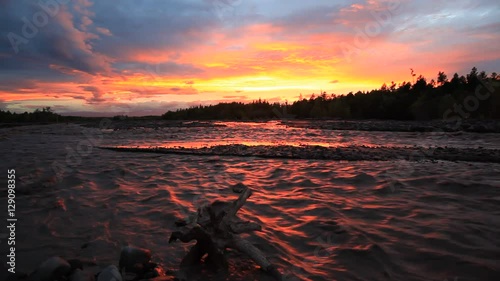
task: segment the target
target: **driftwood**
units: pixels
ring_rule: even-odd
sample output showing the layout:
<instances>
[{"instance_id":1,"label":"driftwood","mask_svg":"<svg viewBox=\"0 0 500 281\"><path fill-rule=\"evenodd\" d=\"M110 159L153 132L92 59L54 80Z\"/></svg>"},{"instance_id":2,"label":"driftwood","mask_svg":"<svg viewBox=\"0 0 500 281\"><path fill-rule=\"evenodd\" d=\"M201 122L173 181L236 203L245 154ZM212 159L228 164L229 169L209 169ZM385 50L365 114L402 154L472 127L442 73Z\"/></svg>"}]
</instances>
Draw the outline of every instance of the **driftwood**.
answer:
<instances>
[{"instance_id":1,"label":"driftwood","mask_svg":"<svg viewBox=\"0 0 500 281\"><path fill-rule=\"evenodd\" d=\"M168 243L179 240L185 243L196 240L197 242L190 250L181 262L178 279L184 279L186 273L192 265L199 263L204 255L207 254L206 261L216 269L223 269L227 268L227 262L224 255L224 251L228 248L235 249L242 253L246 254L258 264L262 269L270 274L277 280L282 280L281 273L268 260L259 249L247 241L239 237L238 234L261 230L261 226L256 223L242 220L237 216L237 212L245 203L247 199L251 196L252 192L249 188L245 188L240 195L238 199L231 203L216 201L211 204L200 207L195 215L191 217L188 221L179 221L175 223L179 226L187 226L187 231L182 232L178 231L172 233Z\"/></svg>"}]
</instances>

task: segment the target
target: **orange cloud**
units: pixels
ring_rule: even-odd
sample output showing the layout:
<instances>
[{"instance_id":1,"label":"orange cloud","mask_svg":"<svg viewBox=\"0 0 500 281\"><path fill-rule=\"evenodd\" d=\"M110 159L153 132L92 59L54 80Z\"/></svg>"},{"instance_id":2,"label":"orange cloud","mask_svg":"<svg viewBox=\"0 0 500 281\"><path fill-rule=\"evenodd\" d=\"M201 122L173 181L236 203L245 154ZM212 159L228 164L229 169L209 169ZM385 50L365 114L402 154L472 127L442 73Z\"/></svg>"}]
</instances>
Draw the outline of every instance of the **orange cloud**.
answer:
<instances>
[{"instance_id":1,"label":"orange cloud","mask_svg":"<svg viewBox=\"0 0 500 281\"><path fill-rule=\"evenodd\" d=\"M90 39L104 37L110 40L120 32L102 26L96 27L97 34L92 37L88 34L93 22L89 17L83 20L84 31L76 30L74 19L67 10L59 17L63 27L71 30L71 40L85 59L83 65L54 61L45 65L49 70L61 75L62 80L26 79L22 82L0 86L1 98L5 104L30 105L34 102L47 103L52 102L61 106L84 109L98 109L108 104L118 108L135 103L181 105L230 99L244 101L260 98L278 101L295 100L301 93L305 96L322 91L340 93L377 88L384 83L408 81L412 79L409 73L409 67L432 79L441 69L449 73L465 66L470 67L477 62L500 60L496 47L499 37L494 25L485 30L471 31L471 40L453 39L457 32L452 25L438 30L433 26L420 27L421 22L405 22L383 26L377 34L367 34L366 25L378 23L374 13L391 12L391 19L396 19L398 14L384 6L382 1L369 0L362 3L355 3L334 11L313 10L305 22L293 22L289 19L248 18L245 24L231 26L215 25L209 30L189 26L166 40L164 45L152 46L148 43L119 47L120 54L101 54L94 51ZM458 47L450 46L446 40L454 40ZM82 5L82 11L90 10L90 5ZM10 57L0 53L2 59ZM25 61L37 61L31 57Z\"/></svg>"}]
</instances>

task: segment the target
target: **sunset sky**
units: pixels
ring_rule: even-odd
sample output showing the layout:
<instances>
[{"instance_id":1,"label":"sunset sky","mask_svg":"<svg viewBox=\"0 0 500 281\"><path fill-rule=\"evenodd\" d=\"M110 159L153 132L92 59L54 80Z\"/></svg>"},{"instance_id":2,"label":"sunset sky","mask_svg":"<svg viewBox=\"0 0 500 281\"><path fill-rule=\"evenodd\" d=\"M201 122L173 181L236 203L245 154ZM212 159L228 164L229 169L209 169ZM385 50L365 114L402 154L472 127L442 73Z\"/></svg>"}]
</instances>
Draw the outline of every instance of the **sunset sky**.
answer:
<instances>
[{"instance_id":1,"label":"sunset sky","mask_svg":"<svg viewBox=\"0 0 500 281\"><path fill-rule=\"evenodd\" d=\"M379 88L383 83L411 81L410 68L431 79L441 70L451 76L455 72L466 74L474 66L489 73L500 70L500 5L497 0L452 1L436 0L409 1L349 0L138 0L1 0L0 5L0 109L23 112L50 105L58 113L66 115L102 116L119 114L134 115L157 115L176 108L227 101L251 101L259 98L280 102L296 100L301 93L307 97L322 90L329 93L346 94L351 91Z\"/></svg>"}]
</instances>

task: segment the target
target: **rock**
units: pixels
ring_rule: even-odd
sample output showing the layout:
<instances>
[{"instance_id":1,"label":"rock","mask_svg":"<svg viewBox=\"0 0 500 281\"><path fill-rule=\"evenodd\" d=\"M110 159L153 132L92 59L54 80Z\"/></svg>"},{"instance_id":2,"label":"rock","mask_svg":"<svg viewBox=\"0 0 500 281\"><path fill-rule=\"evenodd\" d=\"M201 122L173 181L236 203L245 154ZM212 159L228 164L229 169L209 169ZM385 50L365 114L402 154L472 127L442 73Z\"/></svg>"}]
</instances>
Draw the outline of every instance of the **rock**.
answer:
<instances>
[{"instance_id":1,"label":"rock","mask_svg":"<svg viewBox=\"0 0 500 281\"><path fill-rule=\"evenodd\" d=\"M93 275L88 272L84 271L80 269L76 269L71 275L69 279L69 281L95 281L95 279L94 275Z\"/></svg>"},{"instance_id":2,"label":"rock","mask_svg":"<svg viewBox=\"0 0 500 281\"><path fill-rule=\"evenodd\" d=\"M71 273L72 269L70 263L60 257L51 257L45 261L41 264L39 266L34 272L30 274L29 279L31 281L47 281L60 280L67 276Z\"/></svg>"},{"instance_id":3,"label":"rock","mask_svg":"<svg viewBox=\"0 0 500 281\"><path fill-rule=\"evenodd\" d=\"M128 272L140 273L144 272L143 268L150 263L151 257L151 253L149 250L145 249L128 246L122 248L119 262L119 266L120 270L124 269Z\"/></svg>"},{"instance_id":4,"label":"rock","mask_svg":"<svg viewBox=\"0 0 500 281\"><path fill-rule=\"evenodd\" d=\"M77 259L69 259L71 260L67 260L70 265L72 269L76 270L77 269L83 270L83 264L81 260Z\"/></svg>"},{"instance_id":5,"label":"rock","mask_svg":"<svg viewBox=\"0 0 500 281\"><path fill-rule=\"evenodd\" d=\"M110 252L108 253L114 252L119 245L114 242L101 237L94 240L90 241L86 243L81 246L81 250L79 255L82 259L91 260L98 260L100 256L103 252Z\"/></svg>"},{"instance_id":6,"label":"rock","mask_svg":"<svg viewBox=\"0 0 500 281\"><path fill-rule=\"evenodd\" d=\"M97 277L97 281L123 281L122 275L120 273L118 269L115 265L109 265L109 266L105 268L99 273Z\"/></svg>"},{"instance_id":7,"label":"rock","mask_svg":"<svg viewBox=\"0 0 500 281\"><path fill-rule=\"evenodd\" d=\"M154 267L153 267L146 271L145 272L141 277L144 279L150 279L155 278L160 276L160 272L156 266L158 265L154 264ZM153 265L152 263L151 265Z\"/></svg>"}]
</instances>

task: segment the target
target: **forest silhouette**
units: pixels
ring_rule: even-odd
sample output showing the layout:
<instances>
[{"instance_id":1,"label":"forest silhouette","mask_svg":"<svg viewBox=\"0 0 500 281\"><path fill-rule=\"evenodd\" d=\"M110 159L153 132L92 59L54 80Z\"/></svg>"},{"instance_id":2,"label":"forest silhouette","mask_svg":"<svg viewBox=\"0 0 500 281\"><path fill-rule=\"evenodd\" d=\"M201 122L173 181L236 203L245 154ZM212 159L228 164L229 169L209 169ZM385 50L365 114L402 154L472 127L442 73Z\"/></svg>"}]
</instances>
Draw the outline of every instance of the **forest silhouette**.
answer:
<instances>
[{"instance_id":1,"label":"forest silhouette","mask_svg":"<svg viewBox=\"0 0 500 281\"><path fill-rule=\"evenodd\" d=\"M51 107L45 107L41 109L37 109L33 112L16 113L14 112L0 110L0 122L11 123L9 122L30 123L52 123L62 121L66 118L52 111Z\"/></svg>"},{"instance_id":2,"label":"forest silhouette","mask_svg":"<svg viewBox=\"0 0 500 281\"><path fill-rule=\"evenodd\" d=\"M489 75L484 71L479 72L475 67L465 76L459 76L456 72L450 80L444 72L439 72L436 80L432 79L429 81L421 75L416 77L412 68L411 74L414 82L383 84L380 89L368 91L360 91L343 95L328 94L324 92L313 94L308 99L302 98L292 103L272 103L260 99L250 103L234 102L203 106L201 105L167 112L160 117L166 120L260 120L289 118L306 119L381 119L404 120L432 120L443 119L452 114L468 119L500 119L500 90L492 85L499 85L500 77L495 72ZM50 106L30 112L18 113L0 110L0 123L46 123L76 121L90 118L63 116L52 111ZM483 99L474 98L478 90L487 91L487 98ZM475 110L467 110L463 107L473 108ZM122 120L127 116L117 116ZM138 117L132 118L126 119L142 119Z\"/></svg>"},{"instance_id":3,"label":"forest silhouette","mask_svg":"<svg viewBox=\"0 0 500 281\"><path fill-rule=\"evenodd\" d=\"M496 72L489 75L483 71L479 72L475 67L465 76L459 76L456 72L450 80L444 72L439 72L436 80L433 79L429 81L421 75L416 78L414 82L403 82L397 85L393 82L389 85L385 84L379 89L364 92L360 91L343 95L328 94L324 92L317 94L312 94L309 99L302 98L290 104L286 103L271 103L260 99L250 103L234 102L205 106L201 105L179 110L166 112L162 117L168 120L244 120L290 118L304 119L308 118L327 119L382 119L405 120L427 120L442 119L448 114L466 110L462 108L468 96L475 96L477 88L482 86L482 91L486 91L485 85L491 85L500 79ZM465 114L465 118L500 119L500 93L496 87L486 100L478 101L478 108ZM412 77L416 76L412 70Z\"/></svg>"}]
</instances>

